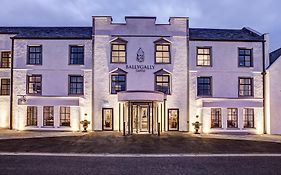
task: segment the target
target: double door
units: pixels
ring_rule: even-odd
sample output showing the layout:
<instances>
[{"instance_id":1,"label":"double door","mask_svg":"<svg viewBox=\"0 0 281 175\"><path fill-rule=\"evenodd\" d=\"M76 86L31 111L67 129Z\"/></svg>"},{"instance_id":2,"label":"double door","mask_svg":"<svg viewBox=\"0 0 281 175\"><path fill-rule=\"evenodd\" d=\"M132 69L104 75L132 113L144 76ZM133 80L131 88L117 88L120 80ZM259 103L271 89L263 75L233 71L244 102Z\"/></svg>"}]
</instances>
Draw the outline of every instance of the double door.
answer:
<instances>
[{"instance_id":1,"label":"double door","mask_svg":"<svg viewBox=\"0 0 281 175\"><path fill-rule=\"evenodd\" d=\"M149 132L150 115L148 114L150 113L149 108L150 110L149 105L141 104L137 105L133 105L133 132L136 133L140 133L140 132L144 133Z\"/></svg>"}]
</instances>

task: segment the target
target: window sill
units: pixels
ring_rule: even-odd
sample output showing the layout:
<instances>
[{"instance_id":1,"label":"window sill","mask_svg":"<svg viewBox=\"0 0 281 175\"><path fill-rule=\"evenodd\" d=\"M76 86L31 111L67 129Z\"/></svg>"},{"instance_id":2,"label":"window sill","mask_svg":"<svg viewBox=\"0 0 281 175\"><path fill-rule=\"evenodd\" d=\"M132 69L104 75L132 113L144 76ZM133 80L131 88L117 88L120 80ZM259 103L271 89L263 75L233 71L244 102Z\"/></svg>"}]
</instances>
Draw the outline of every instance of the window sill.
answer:
<instances>
[{"instance_id":1,"label":"window sill","mask_svg":"<svg viewBox=\"0 0 281 175\"><path fill-rule=\"evenodd\" d=\"M197 95L198 98L212 98L214 96L210 95Z\"/></svg>"},{"instance_id":2,"label":"window sill","mask_svg":"<svg viewBox=\"0 0 281 175\"><path fill-rule=\"evenodd\" d=\"M213 130L224 130L224 128L220 127L214 128L216 127L212 128L209 129Z\"/></svg>"},{"instance_id":3,"label":"window sill","mask_svg":"<svg viewBox=\"0 0 281 175\"><path fill-rule=\"evenodd\" d=\"M81 66L81 67L86 65L84 64L67 64L70 66Z\"/></svg>"},{"instance_id":4,"label":"window sill","mask_svg":"<svg viewBox=\"0 0 281 175\"><path fill-rule=\"evenodd\" d=\"M69 97L84 97L84 94L68 94Z\"/></svg>"},{"instance_id":5,"label":"window sill","mask_svg":"<svg viewBox=\"0 0 281 175\"><path fill-rule=\"evenodd\" d=\"M196 65L196 67L201 67L212 68L212 65Z\"/></svg>"},{"instance_id":6,"label":"window sill","mask_svg":"<svg viewBox=\"0 0 281 175\"><path fill-rule=\"evenodd\" d=\"M253 66L248 66L250 67L244 66L238 66L238 68L246 68L250 69L248 68L252 69L255 67Z\"/></svg>"},{"instance_id":7,"label":"window sill","mask_svg":"<svg viewBox=\"0 0 281 175\"><path fill-rule=\"evenodd\" d=\"M127 64L127 62L110 62L110 64Z\"/></svg>"},{"instance_id":8,"label":"window sill","mask_svg":"<svg viewBox=\"0 0 281 175\"><path fill-rule=\"evenodd\" d=\"M256 128L255 127L251 128L244 128L246 127L242 128L242 130L256 130Z\"/></svg>"},{"instance_id":9,"label":"window sill","mask_svg":"<svg viewBox=\"0 0 281 175\"><path fill-rule=\"evenodd\" d=\"M34 97L38 96L39 97L43 95L41 94L31 94L27 93L26 96L36 96Z\"/></svg>"},{"instance_id":10,"label":"window sill","mask_svg":"<svg viewBox=\"0 0 281 175\"><path fill-rule=\"evenodd\" d=\"M26 66L42 66L42 64L26 64Z\"/></svg>"},{"instance_id":11,"label":"window sill","mask_svg":"<svg viewBox=\"0 0 281 175\"><path fill-rule=\"evenodd\" d=\"M240 128L228 128L230 127L226 128L226 130L240 130Z\"/></svg>"},{"instance_id":12,"label":"window sill","mask_svg":"<svg viewBox=\"0 0 281 175\"><path fill-rule=\"evenodd\" d=\"M250 98L248 99L253 98L254 98L254 96L238 96L238 98L244 99L242 98L246 99Z\"/></svg>"},{"instance_id":13,"label":"window sill","mask_svg":"<svg viewBox=\"0 0 281 175\"><path fill-rule=\"evenodd\" d=\"M33 125L26 125L25 128L41 128L39 126Z\"/></svg>"},{"instance_id":14,"label":"window sill","mask_svg":"<svg viewBox=\"0 0 281 175\"><path fill-rule=\"evenodd\" d=\"M157 65L166 64L171 64L171 62L167 63L155 63L157 62L153 63Z\"/></svg>"}]
</instances>

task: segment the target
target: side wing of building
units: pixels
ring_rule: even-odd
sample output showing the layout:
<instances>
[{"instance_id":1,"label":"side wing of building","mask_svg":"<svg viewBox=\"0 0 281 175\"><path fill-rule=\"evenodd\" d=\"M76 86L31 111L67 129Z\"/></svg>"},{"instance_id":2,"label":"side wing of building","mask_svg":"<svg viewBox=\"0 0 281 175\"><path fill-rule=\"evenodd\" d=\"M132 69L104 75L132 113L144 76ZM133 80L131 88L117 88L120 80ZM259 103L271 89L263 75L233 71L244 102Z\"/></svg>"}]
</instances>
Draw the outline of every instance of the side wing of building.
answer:
<instances>
[{"instance_id":1,"label":"side wing of building","mask_svg":"<svg viewBox=\"0 0 281 175\"><path fill-rule=\"evenodd\" d=\"M214 132L249 132L261 134L264 128L263 101L263 58L263 52L263 36L254 32L249 29L244 28L239 30L209 29L190 29L189 58L189 95L190 109L189 113L190 117L190 127L193 128L191 124L197 121L202 122L203 133Z\"/></svg>"}]
</instances>

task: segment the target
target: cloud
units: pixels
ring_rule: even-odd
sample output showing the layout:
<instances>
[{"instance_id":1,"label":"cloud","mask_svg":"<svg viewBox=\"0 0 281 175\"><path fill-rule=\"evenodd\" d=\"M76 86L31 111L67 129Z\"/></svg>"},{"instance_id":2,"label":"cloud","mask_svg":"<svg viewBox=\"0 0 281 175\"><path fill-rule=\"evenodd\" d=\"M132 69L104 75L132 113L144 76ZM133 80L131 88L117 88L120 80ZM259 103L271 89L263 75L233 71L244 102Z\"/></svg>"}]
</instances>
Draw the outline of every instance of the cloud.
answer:
<instances>
[{"instance_id":1,"label":"cloud","mask_svg":"<svg viewBox=\"0 0 281 175\"><path fill-rule=\"evenodd\" d=\"M281 34L279 37L279 31L281 31L281 24L278 20L281 15L281 11L279 8L281 5L281 1L275 0L217 0L141 0L12 0L0 0L2 9L0 12L0 25L3 26L91 26L91 16L96 15L104 15L113 16L114 21L119 22L124 22L124 16L156 16L159 23L167 23L170 16L186 16L190 17L190 27L220 28L241 28L245 26L251 27L263 33L270 33L271 39L271 50L281 47Z\"/></svg>"}]
</instances>

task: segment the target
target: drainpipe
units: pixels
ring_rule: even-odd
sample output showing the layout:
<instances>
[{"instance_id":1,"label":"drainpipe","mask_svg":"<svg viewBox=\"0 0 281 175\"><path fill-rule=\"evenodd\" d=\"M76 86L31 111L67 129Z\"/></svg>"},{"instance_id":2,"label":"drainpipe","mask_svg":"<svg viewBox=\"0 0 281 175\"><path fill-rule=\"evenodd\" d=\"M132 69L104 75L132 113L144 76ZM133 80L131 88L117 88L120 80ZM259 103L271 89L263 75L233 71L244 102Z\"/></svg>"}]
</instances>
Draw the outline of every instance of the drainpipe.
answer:
<instances>
[{"instance_id":1,"label":"drainpipe","mask_svg":"<svg viewBox=\"0 0 281 175\"><path fill-rule=\"evenodd\" d=\"M262 42L263 58L263 70L262 74L263 84L263 133L266 134L266 116L265 105L266 89L266 85L265 87L266 81L265 83L266 79L266 75L265 62L265 42L266 42L265 38L265 34L263 35L264 41Z\"/></svg>"},{"instance_id":2,"label":"drainpipe","mask_svg":"<svg viewBox=\"0 0 281 175\"><path fill-rule=\"evenodd\" d=\"M11 56L11 65L10 72L11 70L10 77L10 124L9 129L12 130L13 128L13 67L14 51L14 39L15 38L11 37L12 41Z\"/></svg>"}]
</instances>

